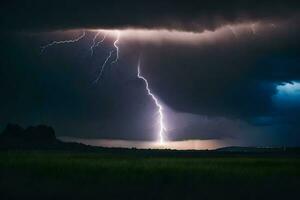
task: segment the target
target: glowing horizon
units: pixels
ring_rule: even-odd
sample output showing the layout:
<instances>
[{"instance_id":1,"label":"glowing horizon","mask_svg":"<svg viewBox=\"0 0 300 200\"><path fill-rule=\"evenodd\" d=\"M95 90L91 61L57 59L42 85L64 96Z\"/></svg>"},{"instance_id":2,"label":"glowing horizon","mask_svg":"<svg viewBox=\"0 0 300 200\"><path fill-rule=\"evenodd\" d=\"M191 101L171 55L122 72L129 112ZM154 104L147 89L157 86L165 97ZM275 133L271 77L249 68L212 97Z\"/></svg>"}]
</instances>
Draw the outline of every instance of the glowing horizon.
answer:
<instances>
[{"instance_id":1,"label":"glowing horizon","mask_svg":"<svg viewBox=\"0 0 300 200\"><path fill-rule=\"evenodd\" d=\"M62 136L59 139L66 142L78 142L83 144L102 147L115 148L126 148L149 149L161 149L184 150L211 150L224 147L232 144L224 141L215 139L205 140L196 139L194 140L169 141L164 141L163 145L158 141L137 141L133 140L113 139L89 139L72 137Z\"/></svg>"}]
</instances>

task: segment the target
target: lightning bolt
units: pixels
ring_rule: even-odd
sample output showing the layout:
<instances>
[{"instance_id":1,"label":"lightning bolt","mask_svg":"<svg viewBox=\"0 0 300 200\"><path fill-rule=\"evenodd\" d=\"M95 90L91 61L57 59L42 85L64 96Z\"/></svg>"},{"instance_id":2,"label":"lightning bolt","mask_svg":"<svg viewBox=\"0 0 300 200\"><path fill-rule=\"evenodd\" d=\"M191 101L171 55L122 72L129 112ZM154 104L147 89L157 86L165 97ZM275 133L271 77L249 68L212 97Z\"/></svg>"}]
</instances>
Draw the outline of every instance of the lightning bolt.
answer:
<instances>
[{"instance_id":1,"label":"lightning bolt","mask_svg":"<svg viewBox=\"0 0 300 200\"><path fill-rule=\"evenodd\" d=\"M113 64L117 62L119 58L119 46L117 45L119 41L120 37L120 31L117 30L116 32L117 36L115 42L113 44L116 50L116 57L114 61L113 60L111 64Z\"/></svg>"},{"instance_id":2,"label":"lightning bolt","mask_svg":"<svg viewBox=\"0 0 300 200\"><path fill-rule=\"evenodd\" d=\"M52 46L61 44L74 43L79 41L83 38L85 37L86 33L84 30L83 33L78 37L74 39L68 40L57 41L53 41L50 43L41 47L41 53L43 53L47 48Z\"/></svg>"},{"instance_id":3,"label":"lightning bolt","mask_svg":"<svg viewBox=\"0 0 300 200\"><path fill-rule=\"evenodd\" d=\"M90 48L91 54L92 57L93 55L94 50L93 52L93 50L96 44L96 40L98 36L99 36L101 32L97 32L97 35L96 33L93 39L92 44Z\"/></svg>"},{"instance_id":4,"label":"lightning bolt","mask_svg":"<svg viewBox=\"0 0 300 200\"><path fill-rule=\"evenodd\" d=\"M98 83L102 76L105 68L113 53L116 52L116 56L115 59L109 64L113 64L116 63L119 59L119 48L118 44L120 37L120 31L117 30L116 33L116 38L113 44L115 50L109 52L109 54L106 58L104 62L101 66L99 74L94 82L94 83ZM79 41L86 36L86 31L83 31L83 33L81 35L74 39L58 41L54 41L46 45L42 46L41 50L41 54L42 53L48 48L52 46L61 44L74 43ZM97 47L102 43L104 42L107 36L107 32L104 33L103 38L99 41L97 41L98 36L100 35L102 31L98 31L94 36L93 41L92 39L92 44L90 48L91 54L91 56L93 56L94 50Z\"/></svg>"},{"instance_id":5,"label":"lightning bolt","mask_svg":"<svg viewBox=\"0 0 300 200\"><path fill-rule=\"evenodd\" d=\"M142 80L145 84L145 88L147 92L148 96L150 96L154 103L157 109L158 116L159 130L158 135L160 144L164 144L164 134L166 130L164 123L164 119L163 108L156 96L153 94L149 86L149 84L146 78L141 74L140 67L140 59L139 59L137 71L137 77ZM116 38L113 44L115 50L111 50L103 63L100 68L100 70L97 77L94 82L94 83L98 83L101 78L102 78L104 71L104 70L112 56L114 52L116 53L116 57L115 58L110 64L114 64L115 63L119 60L119 48L118 43L120 39L120 31L116 30ZM47 48L55 45L78 42L80 40L85 37L86 33L84 30L83 32L79 37L70 40L54 41L42 47L41 52L43 53ZM91 54L93 57L94 49L106 40L107 33L104 34L102 39L101 40L97 42L97 39L101 32L102 31L98 31L95 35L92 41L92 44L90 48Z\"/></svg>"},{"instance_id":6,"label":"lightning bolt","mask_svg":"<svg viewBox=\"0 0 300 200\"><path fill-rule=\"evenodd\" d=\"M106 32L103 36L103 38L99 41L98 41L94 47L94 48L98 47L101 43L103 43L106 38L107 34Z\"/></svg>"},{"instance_id":7,"label":"lightning bolt","mask_svg":"<svg viewBox=\"0 0 300 200\"><path fill-rule=\"evenodd\" d=\"M110 58L111 58L113 51L110 51L109 54L102 65L100 69L100 70L99 74L94 82L96 85L98 82L101 78L106 65Z\"/></svg>"},{"instance_id":8,"label":"lightning bolt","mask_svg":"<svg viewBox=\"0 0 300 200\"><path fill-rule=\"evenodd\" d=\"M116 39L113 44L115 48L115 50L113 51L110 51L109 54L103 64L102 64L100 72L97 78L94 82L94 83L98 83L98 82L101 78L105 68L114 51L115 51L116 52L116 56L115 60L114 60L109 64L113 64L116 63L119 59L119 46L117 45L119 41L120 37L120 31L117 30L116 33L117 36ZM106 34L105 34L101 41L100 41L95 45L94 46L94 47L99 45L105 40L106 36ZM94 38L94 41L96 40L95 38L97 38L97 33Z\"/></svg>"},{"instance_id":9,"label":"lightning bolt","mask_svg":"<svg viewBox=\"0 0 300 200\"><path fill-rule=\"evenodd\" d=\"M147 92L147 93L152 99L155 104L156 108L157 106L157 111L159 115L158 117L159 129L159 134L158 132L160 144L163 144L164 142L164 134L166 130L164 123L163 107L162 106L159 101L153 93L152 93L147 80L142 74L141 76L140 65L140 58L139 60L137 70L137 77L142 80L145 84L145 88Z\"/></svg>"},{"instance_id":10,"label":"lightning bolt","mask_svg":"<svg viewBox=\"0 0 300 200\"><path fill-rule=\"evenodd\" d=\"M93 56L94 50L94 48L98 47L101 43L103 43L106 38L107 34L107 33L104 34L102 39L100 41L96 42L96 41L98 37L101 33L100 31L96 34L94 35L96 36L94 36L92 44L90 48L91 54L91 56Z\"/></svg>"}]
</instances>

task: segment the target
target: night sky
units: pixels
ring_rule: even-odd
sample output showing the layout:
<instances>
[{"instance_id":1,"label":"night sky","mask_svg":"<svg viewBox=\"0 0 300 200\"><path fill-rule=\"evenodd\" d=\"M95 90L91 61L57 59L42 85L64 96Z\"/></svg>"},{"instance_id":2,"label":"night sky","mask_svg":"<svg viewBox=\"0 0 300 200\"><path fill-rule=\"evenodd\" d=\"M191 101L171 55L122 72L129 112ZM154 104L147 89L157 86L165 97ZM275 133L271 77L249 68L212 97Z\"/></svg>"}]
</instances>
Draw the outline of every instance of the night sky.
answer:
<instances>
[{"instance_id":1,"label":"night sky","mask_svg":"<svg viewBox=\"0 0 300 200\"><path fill-rule=\"evenodd\" d=\"M54 127L57 135L75 138L94 139L142 141L157 141L159 128L157 107L151 97L147 93L145 82L137 76L137 68L139 63L142 75L148 80L149 87L163 108L166 141L201 140L215 140L227 145L256 146L300 146L300 140L300 8L300 2L289 0L282 1L270 0L253 1L247 0L231 0L227 1L209 0L195 2L170 0L158 1L105 1L81 1L77 0L67 1L16 1L2 1L0 8L1 30L0 37L0 127L1 131L8 123L17 123L26 126L40 124L46 124ZM53 41L74 40L84 33L86 35L77 42L53 45L41 52L41 48ZM108 61L100 80L95 84L100 69L111 51L112 56ZM105 40L91 53L90 48L97 33L96 42L105 36ZM117 55L114 42L119 49L119 60L112 64Z\"/></svg>"}]
</instances>

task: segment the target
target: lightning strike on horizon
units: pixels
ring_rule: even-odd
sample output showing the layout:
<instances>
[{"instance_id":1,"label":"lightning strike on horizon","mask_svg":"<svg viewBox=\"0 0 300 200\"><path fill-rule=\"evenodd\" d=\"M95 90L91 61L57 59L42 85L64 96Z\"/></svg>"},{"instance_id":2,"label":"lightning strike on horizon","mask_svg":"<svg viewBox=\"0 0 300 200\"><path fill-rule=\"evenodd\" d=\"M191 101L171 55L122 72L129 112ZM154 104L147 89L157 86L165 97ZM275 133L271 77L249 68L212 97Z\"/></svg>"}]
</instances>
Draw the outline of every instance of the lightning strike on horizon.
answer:
<instances>
[{"instance_id":1,"label":"lightning strike on horizon","mask_svg":"<svg viewBox=\"0 0 300 200\"><path fill-rule=\"evenodd\" d=\"M93 38L91 46L90 45L91 56L93 56L95 48L102 44L106 40L107 36L115 38L113 45L110 50L102 65L98 69L99 71L96 78L93 83L98 83L103 76L105 69L107 65L111 65L117 63L119 59L119 43L122 32L122 39L135 38L136 34L142 34L143 39L155 42L161 39L167 39L171 41L179 41L193 42L193 45L197 41L201 42L206 40L207 36L216 37L223 33L224 27L222 27L215 31L206 31L199 33L179 31L157 30L137 30L133 29L125 30L109 30L99 29ZM139 59L137 70L137 78L142 80L145 84L145 88L148 96L150 96L154 103L157 109L159 126L158 135L159 143L162 144L165 142L166 138L165 133L167 133L164 121L164 116L163 107L159 100L152 92L149 86L148 80L141 74L140 67L140 61ZM254 36L260 29L260 23L253 23L251 24L243 24L235 26L227 25L227 27L232 33L237 40L239 35L238 34L241 27L244 30L245 27L252 32ZM42 47L41 52L42 53L49 47L61 44L74 43L79 41L86 36L86 31L84 30L81 35L74 39L58 41L54 41ZM103 33L102 39L98 41L98 38L101 33ZM276 28L275 24L271 24L271 28Z\"/></svg>"},{"instance_id":2,"label":"lightning strike on horizon","mask_svg":"<svg viewBox=\"0 0 300 200\"><path fill-rule=\"evenodd\" d=\"M159 124L159 134L158 132L160 144L163 144L164 142L164 133L166 130L164 123L163 108L159 101L156 97L151 91L149 87L149 85L147 80L142 74L141 76L140 67L140 61L139 59L137 70L137 77L143 81L145 83L147 94L151 97L155 104L158 110L159 118L158 120Z\"/></svg>"},{"instance_id":3,"label":"lightning strike on horizon","mask_svg":"<svg viewBox=\"0 0 300 200\"><path fill-rule=\"evenodd\" d=\"M111 58L113 51L110 51L108 56L106 58L100 69L100 70L99 74L94 82L95 83L97 84L98 82L101 78L105 67L110 58Z\"/></svg>"},{"instance_id":4,"label":"lightning strike on horizon","mask_svg":"<svg viewBox=\"0 0 300 200\"><path fill-rule=\"evenodd\" d=\"M164 144L164 133L166 130L164 123L163 107L162 106L159 101L156 97L151 91L147 80L144 76L141 75L140 68L140 61L139 59L137 77L142 80L145 84L147 93L151 98L155 104L157 108L159 116L158 120L159 124L159 140L160 144ZM100 70L97 77L94 82L96 85L102 77L104 72L104 70L112 56L114 52L116 53L116 57L115 58L110 64L112 64L116 63L119 59L119 48L118 43L120 39L120 31L116 30L116 38L113 44L115 50L111 50L103 63L100 68ZM72 40L54 41L42 47L42 53L47 48L54 45L61 44L78 42L80 40L86 35L85 30L82 35L79 36L79 37ZM94 35L90 49L91 53L92 57L94 52L94 48L95 48L101 44L106 39L107 33L104 34L102 39L100 41L96 42L99 35L100 35L101 31L99 31Z\"/></svg>"},{"instance_id":5,"label":"lightning strike on horizon","mask_svg":"<svg viewBox=\"0 0 300 200\"><path fill-rule=\"evenodd\" d=\"M84 32L78 37L74 39L69 40L53 41L50 43L41 47L41 53L42 53L49 47L56 45L70 43L74 43L80 41L81 39L85 37L86 33L86 31L82 31Z\"/></svg>"}]
</instances>

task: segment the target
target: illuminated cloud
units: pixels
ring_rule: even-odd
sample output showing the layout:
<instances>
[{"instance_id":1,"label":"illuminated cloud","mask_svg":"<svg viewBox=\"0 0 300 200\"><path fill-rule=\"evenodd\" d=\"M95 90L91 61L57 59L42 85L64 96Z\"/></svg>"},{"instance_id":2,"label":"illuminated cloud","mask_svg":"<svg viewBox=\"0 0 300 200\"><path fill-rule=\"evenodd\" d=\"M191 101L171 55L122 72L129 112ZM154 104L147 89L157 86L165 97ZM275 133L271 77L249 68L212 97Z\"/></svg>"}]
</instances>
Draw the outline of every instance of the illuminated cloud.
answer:
<instances>
[{"instance_id":1,"label":"illuminated cloud","mask_svg":"<svg viewBox=\"0 0 300 200\"><path fill-rule=\"evenodd\" d=\"M299 1L295 0L278 1L270 0L262 0L258 3L254 1L234 0L223 1L215 0L201 0L193 3L183 0L167 0L161 1L155 0L151 1L133 0L124 1L118 0L114 1L108 0L104 0L100 1L96 0L83 1L79 0L66 0L63 4L57 0L36 1L32 0L25 1L19 0L2 3L0 9L0 16L2 20L2 29L7 30L60 30L84 28L89 29L93 28L114 29L124 29L128 28L147 29L157 29L180 30L202 32L206 30L212 31L225 24L234 24L243 23L249 21L270 20L286 18L292 17L299 14ZM256 32L256 24L252 24L253 32Z\"/></svg>"},{"instance_id":2,"label":"illuminated cloud","mask_svg":"<svg viewBox=\"0 0 300 200\"><path fill-rule=\"evenodd\" d=\"M86 2L74 0L70 2L46 1L18 1L6 2L0 7L1 25L1 55L5 58L0 61L0 72L1 90L4 95L0 100L0 126L10 122L22 123L24 125L46 122L53 126L59 135L89 138L153 141L157 140L157 107L145 92L145 82L137 77L136 64L140 55L144 58L141 69L149 84L151 91L163 106L168 134L174 140L222 140L234 139L245 145L256 144L266 145L271 144L287 145L300 144L299 127L297 120L300 115L298 99L298 83L300 79L299 62L300 43L299 36L299 1L279 1L263 0L259 3L248 1L199 1L191 6L187 1L173 1L169 0L156 2L150 1L98 1ZM66 46L54 45L44 54L40 55L40 47L51 43L53 41L70 41ZM101 84L91 84L100 68L104 70L101 76ZM84 37L80 37L84 30L86 33ZM174 112L168 113L167 108ZM293 105L292 109L286 105Z\"/></svg>"},{"instance_id":3,"label":"illuminated cloud","mask_svg":"<svg viewBox=\"0 0 300 200\"><path fill-rule=\"evenodd\" d=\"M130 42L163 43L168 43L172 42L193 45L197 45L203 42L215 42L222 39L230 37L235 37L237 40L239 36L243 37L243 35L248 34L254 35L259 33L263 34L267 31L274 31L275 22L255 22L242 23L238 24L222 25L214 30L201 30L187 31L179 30L157 29L123 29L117 30L120 32L123 42ZM97 32L105 32L111 35L114 35L115 30L110 30L101 29L93 31ZM280 24L276 25L279 29ZM252 26L255 24L255 27Z\"/></svg>"},{"instance_id":4,"label":"illuminated cloud","mask_svg":"<svg viewBox=\"0 0 300 200\"><path fill-rule=\"evenodd\" d=\"M274 100L277 105L277 106L282 107L291 107L289 108L295 107L299 107L300 95L300 83L295 81L291 81L293 82L284 83L277 86L277 93L274 97Z\"/></svg>"},{"instance_id":5,"label":"illuminated cloud","mask_svg":"<svg viewBox=\"0 0 300 200\"><path fill-rule=\"evenodd\" d=\"M286 96L290 97L295 96L299 96L300 94L300 83L295 81L291 81L293 82L284 83L280 85L277 86L278 94L280 96Z\"/></svg>"}]
</instances>

